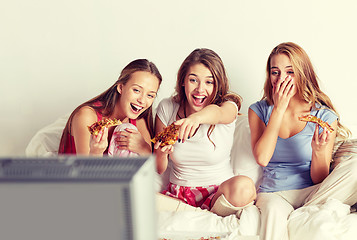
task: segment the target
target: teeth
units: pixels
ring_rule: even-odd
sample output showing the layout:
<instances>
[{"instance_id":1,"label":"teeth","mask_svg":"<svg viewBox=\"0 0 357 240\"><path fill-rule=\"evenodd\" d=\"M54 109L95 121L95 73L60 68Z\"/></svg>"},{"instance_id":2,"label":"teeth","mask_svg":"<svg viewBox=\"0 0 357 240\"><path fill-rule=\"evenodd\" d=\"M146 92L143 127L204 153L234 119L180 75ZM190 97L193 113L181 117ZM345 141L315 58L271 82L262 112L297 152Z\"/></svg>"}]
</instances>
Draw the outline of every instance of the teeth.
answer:
<instances>
[{"instance_id":1,"label":"teeth","mask_svg":"<svg viewBox=\"0 0 357 240\"><path fill-rule=\"evenodd\" d=\"M206 97L204 96L194 96L194 98L198 98L202 99Z\"/></svg>"},{"instance_id":2,"label":"teeth","mask_svg":"<svg viewBox=\"0 0 357 240\"><path fill-rule=\"evenodd\" d=\"M139 111L144 107L140 107L133 104L131 104L132 108L137 111Z\"/></svg>"},{"instance_id":3,"label":"teeth","mask_svg":"<svg viewBox=\"0 0 357 240\"><path fill-rule=\"evenodd\" d=\"M199 95L200 96L194 96L192 97L201 103L205 100L205 98L207 97L203 96Z\"/></svg>"}]
</instances>

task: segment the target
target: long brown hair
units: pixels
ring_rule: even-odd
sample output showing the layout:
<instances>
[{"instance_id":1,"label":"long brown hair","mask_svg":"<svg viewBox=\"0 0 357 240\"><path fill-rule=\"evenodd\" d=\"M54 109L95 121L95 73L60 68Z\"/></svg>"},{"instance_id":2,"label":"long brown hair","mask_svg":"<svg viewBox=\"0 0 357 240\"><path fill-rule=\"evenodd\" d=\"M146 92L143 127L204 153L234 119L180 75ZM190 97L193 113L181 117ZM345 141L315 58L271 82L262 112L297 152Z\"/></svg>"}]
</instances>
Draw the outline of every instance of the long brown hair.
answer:
<instances>
[{"instance_id":1,"label":"long brown hair","mask_svg":"<svg viewBox=\"0 0 357 240\"><path fill-rule=\"evenodd\" d=\"M237 94L229 91L229 83L225 68L223 62L219 56L212 50L204 48L199 48L191 52L188 56L183 62L178 72L177 80L173 100L183 106L185 106L187 99L183 85L189 69L193 65L201 63L202 64L209 69L213 76L214 84L213 97L210 104L215 104L220 106L222 103L228 100L235 102L238 107L238 111L241 108L242 98ZM207 134L208 138L209 138L214 128L214 125L211 125L209 129Z\"/></svg>"},{"instance_id":2,"label":"long brown hair","mask_svg":"<svg viewBox=\"0 0 357 240\"><path fill-rule=\"evenodd\" d=\"M345 127L339 121L340 117L338 113L332 103L329 97L320 89L319 84L319 80L315 72L312 64L306 52L298 45L294 43L290 42L286 42L280 44L274 48L271 52L267 61L266 72L266 79L264 87L264 94L262 99L265 99L269 105L273 105L273 97L272 88L273 88L270 77L271 60L273 56L280 54L285 54L290 59L295 76L294 81L296 82L297 92L298 96L305 101L315 107L316 103L323 105L329 108L335 112L338 117L337 130L337 136L343 138L348 138L351 134L349 130Z\"/></svg>"},{"instance_id":3,"label":"long brown hair","mask_svg":"<svg viewBox=\"0 0 357 240\"><path fill-rule=\"evenodd\" d=\"M120 98L120 94L117 90L117 85L121 83L121 84L125 85L129 80L132 74L138 71L143 71L148 72L156 76L159 81L159 87L162 81L162 77L158 69L155 64L151 62L146 59L138 59L131 62L122 70L120 75L117 81L108 89L101 94L86 102L80 105L74 110L70 116L64 129L62 135L59 148L59 154L62 148L67 142L68 135L71 135L71 128L72 120L74 116L82 107L87 106L93 108L96 112L100 112L104 117L110 116L113 112L115 108L116 103ZM148 128L150 134L152 138L154 134L153 119L152 106L151 106L143 112L138 118L139 119L144 118Z\"/></svg>"}]
</instances>

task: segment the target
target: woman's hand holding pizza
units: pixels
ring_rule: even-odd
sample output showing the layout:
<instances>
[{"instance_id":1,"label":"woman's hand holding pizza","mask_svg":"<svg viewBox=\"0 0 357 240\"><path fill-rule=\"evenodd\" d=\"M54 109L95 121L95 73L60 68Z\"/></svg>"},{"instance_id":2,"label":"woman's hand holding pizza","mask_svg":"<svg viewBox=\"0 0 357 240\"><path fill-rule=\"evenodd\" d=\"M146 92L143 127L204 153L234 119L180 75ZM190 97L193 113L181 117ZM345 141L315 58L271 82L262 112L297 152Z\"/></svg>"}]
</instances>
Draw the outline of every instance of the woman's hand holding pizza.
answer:
<instances>
[{"instance_id":1,"label":"woman's hand holding pizza","mask_svg":"<svg viewBox=\"0 0 357 240\"><path fill-rule=\"evenodd\" d=\"M319 134L319 127L317 123L316 125L314 135L312 139L311 145L312 147L312 151L318 154L324 154L326 150L326 148L328 144L331 140L331 137L332 133L330 132L325 128L323 130L321 134Z\"/></svg>"},{"instance_id":2,"label":"woman's hand holding pizza","mask_svg":"<svg viewBox=\"0 0 357 240\"><path fill-rule=\"evenodd\" d=\"M161 142L160 140L158 141L154 144L154 149L160 149L161 152L165 154L171 154L174 150L174 146L171 144L166 145L161 147L160 144L161 146Z\"/></svg>"},{"instance_id":3,"label":"woman's hand holding pizza","mask_svg":"<svg viewBox=\"0 0 357 240\"><path fill-rule=\"evenodd\" d=\"M108 128L104 127L106 128L103 129L96 135L91 134L90 139L90 144L89 142L90 148L90 154L93 155L102 155L108 145Z\"/></svg>"},{"instance_id":4,"label":"woman's hand holding pizza","mask_svg":"<svg viewBox=\"0 0 357 240\"><path fill-rule=\"evenodd\" d=\"M188 117L181 119L173 123L166 127L153 138L152 141L154 144L154 149L160 149L161 153L170 154L174 151L174 145L178 139L178 142L183 142L193 136L198 127L199 127L200 123L199 117L193 114Z\"/></svg>"}]
</instances>

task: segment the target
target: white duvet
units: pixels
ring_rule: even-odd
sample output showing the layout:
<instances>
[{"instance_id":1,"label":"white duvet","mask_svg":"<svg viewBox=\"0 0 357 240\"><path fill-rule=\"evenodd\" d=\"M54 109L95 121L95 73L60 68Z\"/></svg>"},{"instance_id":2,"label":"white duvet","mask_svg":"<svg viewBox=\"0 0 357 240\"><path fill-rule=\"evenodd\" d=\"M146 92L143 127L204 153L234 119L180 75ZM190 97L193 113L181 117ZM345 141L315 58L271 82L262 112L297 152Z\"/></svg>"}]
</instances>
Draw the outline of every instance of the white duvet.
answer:
<instances>
[{"instance_id":1,"label":"white duvet","mask_svg":"<svg viewBox=\"0 0 357 240\"><path fill-rule=\"evenodd\" d=\"M239 220L234 214L226 217L220 217L208 211L160 211L158 214L158 230L160 238L166 238L174 240L193 239L198 239L202 237L214 237L219 236L223 239L258 239L259 219L259 211L254 205L244 210ZM346 205L335 199L331 199L321 205L315 205L306 207L302 207L294 211L290 216L288 223L288 227L290 240L352 240L357 239L357 212L350 213L350 206Z\"/></svg>"},{"instance_id":2,"label":"white duvet","mask_svg":"<svg viewBox=\"0 0 357 240\"><path fill-rule=\"evenodd\" d=\"M169 238L173 240L190 239L198 239L202 237L219 236L223 239L238 239L254 240L259 239L258 235L259 223L260 220L259 211L255 206L251 206L243 211L239 220L235 215L225 217L220 217L210 212L201 210L197 211L188 210L180 211L173 211L165 210L158 211L158 229L159 237L164 238ZM325 204L302 207L294 211L290 216L288 223L288 227L290 240L352 240L357 239L357 212L350 213L350 207L334 199L330 199ZM246 139L250 138L249 124L246 116L242 116L238 118L235 134L235 144L231 154L232 160L232 164L235 174L241 174L249 176L255 181L258 187L261 174L261 169L255 162L249 143ZM49 156L56 155L62 131L64 127L69 115L65 115L53 123L45 127L37 132L30 142L26 150L26 156ZM341 145L336 146L337 150L334 157L336 163L346 157L357 154L357 140L352 140ZM160 191L168 180L165 174L157 179L157 190Z\"/></svg>"},{"instance_id":3,"label":"white duvet","mask_svg":"<svg viewBox=\"0 0 357 240\"><path fill-rule=\"evenodd\" d=\"M350 213L350 206L342 203L340 201L333 199L329 199L327 202L321 205L314 205L300 208L296 210L290 215L288 225L290 240L299 240L303 239L316 240L350 240L357 239L357 212Z\"/></svg>"},{"instance_id":4,"label":"white duvet","mask_svg":"<svg viewBox=\"0 0 357 240\"><path fill-rule=\"evenodd\" d=\"M198 238L202 237L206 238L211 237L221 237L221 239L237 239L238 236L257 236L259 229L259 211L256 206L250 206L243 211L239 220L234 214L226 217L221 217L206 210L190 211L181 211L177 212L171 211L160 211L158 214L158 232L160 238L168 238L173 240Z\"/></svg>"}]
</instances>

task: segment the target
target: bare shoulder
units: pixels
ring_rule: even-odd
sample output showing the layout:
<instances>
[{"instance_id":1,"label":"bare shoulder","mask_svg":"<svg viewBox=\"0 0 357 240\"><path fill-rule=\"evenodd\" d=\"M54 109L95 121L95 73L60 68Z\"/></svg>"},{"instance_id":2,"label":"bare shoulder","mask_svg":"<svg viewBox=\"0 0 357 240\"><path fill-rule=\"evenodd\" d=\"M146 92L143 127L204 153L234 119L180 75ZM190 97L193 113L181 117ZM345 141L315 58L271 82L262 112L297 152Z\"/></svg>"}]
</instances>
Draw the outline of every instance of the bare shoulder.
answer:
<instances>
[{"instance_id":1,"label":"bare shoulder","mask_svg":"<svg viewBox=\"0 0 357 240\"><path fill-rule=\"evenodd\" d=\"M145 140L145 141L149 143L151 138L150 135L145 119L141 118L143 119L137 119L136 123L138 131L139 131L141 135Z\"/></svg>"},{"instance_id":2,"label":"bare shoulder","mask_svg":"<svg viewBox=\"0 0 357 240\"><path fill-rule=\"evenodd\" d=\"M141 118L142 119L137 119L136 122L137 127L140 132L143 130L145 131L149 131L148 130L145 119Z\"/></svg>"},{"instance_id":3,"label":"bare shoulder","mask_svg":"<svg viewBox=\"0 0 357 240\"><path fill-rule=\"evenodd\" d=\"M248 118L250 125L257 125L258 123L262 123L262 121L254 111L250 108L248 110Z\"/></svg>"},{"instance_id":4,"label":"bare shoulder","mask_svg":"<svg viewBox=\"0 0 357 240\"><path fill-rule=\"evenodd\" d=\"M223 107L229 110L229 111L233 111L233 113L238 114L238 107L236 103L232 101L224 101L226 102L222 103L221 107Z\"/></svg>"},{"instance_id":5,"label":"bare shoulder","mask_svg":"<svg viewBox=\"0 0 357 240\"><path fill-rule=\"evenodd\" d=\"M225 102L220 105L222 106L218 106L219 111L218 113L219 118L218 123L227 124L231 123L235 120L238 115L238 107L234 102L230 101L225 101Z\"/></svg>"},{"instance_id":6,"label":"bare shoulder","mask_svg":"<svg viewBox=\"0 0 357 240\"><path fill-rule=\"evenodd\" d=\"M94 109L88 106L83 106L85 107L80 108L77 113L73 116L73 120L72 123L74 126L79 124L80 125L90 125L97 121L97 115Z\"/></svg>"}]
</instances>

